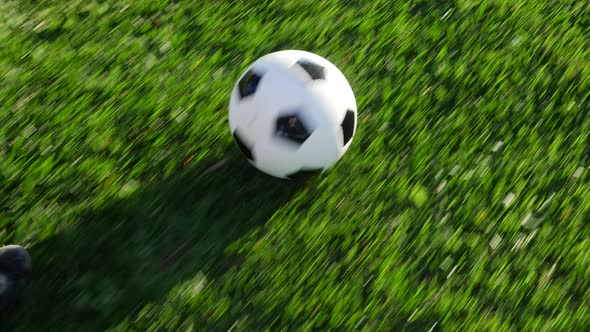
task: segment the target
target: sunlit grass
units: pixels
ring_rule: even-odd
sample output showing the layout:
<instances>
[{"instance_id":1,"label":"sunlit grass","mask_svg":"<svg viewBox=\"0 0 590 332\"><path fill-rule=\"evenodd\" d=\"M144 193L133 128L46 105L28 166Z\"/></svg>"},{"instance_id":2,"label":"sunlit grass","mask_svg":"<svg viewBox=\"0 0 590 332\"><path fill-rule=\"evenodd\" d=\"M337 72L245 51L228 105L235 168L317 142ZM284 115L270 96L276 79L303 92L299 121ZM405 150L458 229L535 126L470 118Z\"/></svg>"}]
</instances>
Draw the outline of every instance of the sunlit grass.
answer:
<instances>
[{"instance_id":1,"label":"sunlit grass","mask_svg":"<svg viewBox=\"0 0 590 332\"><path fill-rule=\"evenodd\" d=\"M280 1L3 1L0 6L0 241L28 245L33 256L34 275L19 314L2 323L10 331L148 331L307 330L473 330L582 331L590 329L588 302L590 294L590 185L588 177L590 117L590 8L584 1ZM228 96L238 75L259 56L281 49L302 49L322 55L337 65L349 80L358 100L359 126L350 151L329 173L299 184L272 179L250 167L234 146L227 123Z\"/></svg>"}]
</instances>

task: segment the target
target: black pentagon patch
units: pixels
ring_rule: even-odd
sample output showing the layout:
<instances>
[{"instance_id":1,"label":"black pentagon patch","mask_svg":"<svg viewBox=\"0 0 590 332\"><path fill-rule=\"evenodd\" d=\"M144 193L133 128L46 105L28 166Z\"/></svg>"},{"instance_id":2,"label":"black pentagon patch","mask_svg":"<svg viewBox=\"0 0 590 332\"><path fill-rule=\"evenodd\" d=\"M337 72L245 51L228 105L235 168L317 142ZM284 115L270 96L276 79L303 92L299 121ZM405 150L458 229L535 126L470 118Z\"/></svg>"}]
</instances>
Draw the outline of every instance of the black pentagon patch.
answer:
<instances>
[{"instance_id":1,"label":"black pentagon patch","mask_svg":"<svg viewBox=\"0 0 590 332\"><path fill-rule=\"evenodd\" d=\"M341 125L343 132L343 145L345 145L349 142L353 135L355 126L355 116L353 111L351 110L347 110L345 117Z\"/></svg>"},{"instance_id":2,"label":"black pentagon patch","mask_svg":"<svg viewBox=\"0 0 590 332\"><path fill-rule=\"evenodd\" d=\"M316 175L318 175L324 170L321 168L317 169L302 169L294 173L289 174L288 173L287 178L294 180L300 180L307 179Z\"/></svg>"},{"instance_id":3,"label":"black pentagon patch","mask_svg":"<svg viewBox=\"0 0 590 332\"><path fill-rule=\"evenodd\" d=\"M247 146L243 141L240 136L237 129L233 132L233 137L237 145L241 152L247 159L252 160L253 160L253 157L251 149L247 147Z\"/></svg>"},{"instance_id":4,"label":"black pentagon patch","mask_svg":"<svg viewBox=\"0 0 590 332\"><path fill-rule=\"evenodd\" d=\"M305 125L301 119L295 112L291 114L284 115L277 118L276 125L275 134L280 137L287 140L298 144L302 144L308 139L311 134L310 130Z\"/></svg>"},{"instance_id":5,"label":"black pentagon patch","mask_svg":"<svg viewBox=\"0 0 590 332\"><path fill-rule=\"evenodd\" d=\"M326 77L326 71L324 67L313 62L307 59L301 59L296 63L305 70L313 80L325 79Z\"/></svg>"},{"instance_id":6,"label":"black pentagon patch","mask_svg":"<svg viewBox=\"0 0 590 332\"><path fill-rule=\"evenodd\" d=\"M249 70L238 83L238 88L241 99L247 97L255 93L258 86L262 77L262 75L255 72L251 70Z\"/></svg>"}]
</instances>

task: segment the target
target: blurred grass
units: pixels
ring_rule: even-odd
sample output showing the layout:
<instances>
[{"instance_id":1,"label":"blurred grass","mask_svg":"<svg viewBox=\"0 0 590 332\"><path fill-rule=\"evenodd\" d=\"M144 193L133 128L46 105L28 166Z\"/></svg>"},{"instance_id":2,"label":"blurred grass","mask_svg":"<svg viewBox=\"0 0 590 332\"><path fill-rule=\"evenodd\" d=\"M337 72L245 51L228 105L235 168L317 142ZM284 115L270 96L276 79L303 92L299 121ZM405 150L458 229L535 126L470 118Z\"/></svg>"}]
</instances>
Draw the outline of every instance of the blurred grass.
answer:
<instances>
[{"instance_id":1,"label":"blurred grass","mask_svg":"<svg viewBox=\"0 0 590 332\"><path fill-rule=\"evenodd\" d=\"M590 285L590 189L588 170L590 147L590 6L582 1L307 1L194 2L180 1L4 1L0 3L0 242L27 244L34 258L35 274L26 295L26 306L8 321L0 322L7 331L112 331L313 329L369 330L589 330ZM350 151L329 173L305 183L281 182L254 171L238 154L229 135L226 117L229 94L237 76L260 55L286 48L308 50L328 58L344 72L356 93L359 109L359 127Z\"/></svg>"}]
</instances>

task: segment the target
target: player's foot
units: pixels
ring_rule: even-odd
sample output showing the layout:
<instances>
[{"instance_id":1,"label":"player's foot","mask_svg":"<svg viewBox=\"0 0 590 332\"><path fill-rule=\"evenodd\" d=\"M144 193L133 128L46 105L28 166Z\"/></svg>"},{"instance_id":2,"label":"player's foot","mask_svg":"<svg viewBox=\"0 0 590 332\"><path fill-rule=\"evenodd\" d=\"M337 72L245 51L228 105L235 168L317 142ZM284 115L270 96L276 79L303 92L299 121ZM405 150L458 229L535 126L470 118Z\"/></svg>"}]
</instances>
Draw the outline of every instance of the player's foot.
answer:
<instances>
[{"instance_id":1,"label":"player's foot","mask_svg":"<svg viewBox=\"0 0 590 332\"><path fill-rule=\"evenodd\" d=\"M0 247L0 314L15 308L19 301L19 297L23 284L29 276L31 272L31 259L29 254L25 248L15 245L10 245L8 246Z\"/></svg>"}]
</instances>

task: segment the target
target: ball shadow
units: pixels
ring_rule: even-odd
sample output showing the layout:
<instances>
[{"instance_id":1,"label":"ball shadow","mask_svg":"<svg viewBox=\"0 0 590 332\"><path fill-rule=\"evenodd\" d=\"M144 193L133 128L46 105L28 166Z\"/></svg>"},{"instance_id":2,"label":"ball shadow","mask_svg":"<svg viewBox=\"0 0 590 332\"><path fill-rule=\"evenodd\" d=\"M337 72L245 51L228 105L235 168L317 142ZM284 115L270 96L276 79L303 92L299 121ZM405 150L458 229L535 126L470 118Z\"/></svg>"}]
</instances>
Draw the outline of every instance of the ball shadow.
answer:
<instances>
[{"instance_id":1,"label":"ball shadow","mask_svg":"<svg viewBox=\"0 0 590 332\"><path fill-rule=\"evenodd\" d=\"M306 181L286 181L273 178L254 169L234 150L229 161L209 161L183 170L171 177L148 185L142 190L124 198L117 198L81 212L75 226L49 238L30 249L34 262L34 272L25 296L25 305L7 322L9 330L37 331L54 330L102 331L117 324L151 302L160 300L177 284L190 278L201 272L213 278L240 264L243 258L225 254L227 246L254 229L262 225L296 193Z\"/></svg>"}]
</instances>

